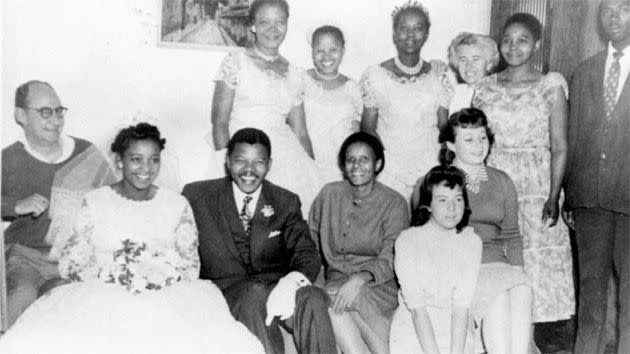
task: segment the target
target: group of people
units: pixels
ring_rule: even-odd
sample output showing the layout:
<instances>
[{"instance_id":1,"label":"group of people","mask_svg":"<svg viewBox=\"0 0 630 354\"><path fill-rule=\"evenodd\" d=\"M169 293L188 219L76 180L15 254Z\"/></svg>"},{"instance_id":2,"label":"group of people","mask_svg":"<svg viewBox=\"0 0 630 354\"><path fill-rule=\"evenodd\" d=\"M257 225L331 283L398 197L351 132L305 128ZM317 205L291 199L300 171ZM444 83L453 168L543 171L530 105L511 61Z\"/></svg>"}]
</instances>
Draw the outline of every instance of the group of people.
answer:
<instances>
[{"instance_id":1,"label":"group of people","mask_svg":"<svg viewBox=\"0 0 630 354\"><path fill-rule=\"evenodd\" d=\"M289 6L285 0L253 0L249 19L255 40L249 49L228 54L218 72L212 104L211 161L213 179L186 184L181 195L155 184L166 142L157 127L143 121L120 130L110 147L115 158L111 165L90 142L62 134L66 109L49 83L31 80L16 89L15 120L24 130L24 139L2 150L2 217L12 223L6 230L9 322L14 325L0 340L0 352L284 352L288 332L298 352L391 353L526 353L535 351L531 335L532 323L568 319L575 311L572 259L567 223L576 233L579 273L578 326L576 353L604 352L608 280L613 271L619 279L619 353L630 352L628 300L629 196L630 88L630 3L626 0L602 0L598 18L609 46L576 69L570 88L559 73L541 73L534 68L533 55L540 49L542 26L534 16L520 12L507 19L498 45L488 36L463 32L452 41L447 58L458 83L452 85L447 65L420 56L432 25L426 8L410 0L391 14L396 56L367 69L358 83L339 72L346 44L341 29L326 24L312 33L313 68L303 72L278 53L287 31ZM495 73L500 57L506 67Z\"/></svg>"}]
</instances>

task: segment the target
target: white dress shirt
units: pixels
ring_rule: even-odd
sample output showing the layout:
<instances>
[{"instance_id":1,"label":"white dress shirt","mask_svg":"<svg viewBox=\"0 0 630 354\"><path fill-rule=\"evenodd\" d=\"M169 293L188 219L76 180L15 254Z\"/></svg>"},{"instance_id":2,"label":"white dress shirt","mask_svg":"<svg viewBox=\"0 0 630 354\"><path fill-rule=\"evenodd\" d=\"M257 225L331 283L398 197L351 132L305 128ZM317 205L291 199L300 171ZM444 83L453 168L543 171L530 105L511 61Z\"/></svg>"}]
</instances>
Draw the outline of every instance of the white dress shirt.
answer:
<instances>
[{"instance_id":1,"label":"white dress shirt","mask_svg":"<svg viewBox=\"0 0 630 354\"><path fill-rule=\"evenodd\" d=\"M619 60L620 66L620 70L619 81L618 86L616 90L616 100L618 101L622 90L627 79L628 75L630 71L630 51L628 47L626 47L620 51L624 53ZM604 83L605 83L611 66L614 60L613 53L617 52L618 50L612 46L611 41L608 44L607 56L605 66L605 72Z\"/></svg>"},{"instance_id":2,"label":"white dress shirt","mask_svg":"<svg viewBox=\"0 0 630 354\"><path fill-rule=\"evenodd\" d=\"M245 193L241 191L236 183L232 182L233 188L233 194L236 204L237 208L237 212L239 216L244 204L244 198L249 195L253 199L249 202L247 210L248 215L253 217L256 207L262 188L262 183L257 190L250 194Z\"/></svg>"}]
</instances>

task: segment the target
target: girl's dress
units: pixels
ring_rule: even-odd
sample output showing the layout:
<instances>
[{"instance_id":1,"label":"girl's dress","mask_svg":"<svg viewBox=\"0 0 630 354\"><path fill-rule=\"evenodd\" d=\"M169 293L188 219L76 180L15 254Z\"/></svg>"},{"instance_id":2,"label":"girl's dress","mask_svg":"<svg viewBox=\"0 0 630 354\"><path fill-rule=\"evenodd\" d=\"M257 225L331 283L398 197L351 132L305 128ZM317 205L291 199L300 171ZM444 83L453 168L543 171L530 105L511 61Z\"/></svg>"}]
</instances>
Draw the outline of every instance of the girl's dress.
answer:
<instances>
[{"instance_id":1,"label":"girl's dress","mask_svg":"<svg viewBox=\"0 0 630 354\"><path fill-rule=\"evenodd\" d=\"M534 296L533 309L533 322L555 321L569 318L575 311L571 248L568 230L561 217L555 227L545 228L541 218L543 206L549 195L551 159L549 133L549 121L551 112L555 104L554 91L560 86L567 95L568 88L565 79L558 73L552 72L545 75L536 83L514 87L505 87L498 82L496 73L479 81L473 101L474 106L484 111L495 136L495 142L487 161L489 165L506 172L514 182L518 197L519 219L520 231L523 236L525 273L531 278Z\"/></svg>"},{"instance_id":2,"label":"girl's dress","mask_svg":"<svg viewBox=\"0 0 630 354\"><path fill-rule=\"evenodd\" d=\"M199 280L199 259L197 251L197 233L193 215L187 201L179 194L160 188L154 198L148 201L134 201L123 198L107 185L86 194L77 219L74 233L62 251L59 263L60 275L74 282L56 288L36 301L0 340L0 352L5 353L234 353L263 353L262 346L256 337L232 317L222 293L211 281Z\"/></svg>"},{"instance_id":3,"label":"girl's dress","mask_svg":"<svg viewBox=\"0 0 630 354\"><path fill-rule=\"evenodd\" d=\"M409 200L417 179L438 163L439 146L438 141L437 113L439 106L448 108L450 99L448 92L437 73L432 70L420 76L409 79L397 77L381 65L375 65L368 68L361 78L361 85L364 107L378 109L377 132L385 148L385 166L379 177L379 181L397 191Z\"/></svg>"},{"instance_id":4,"label":"girl's dress","mask_svg":"<svg viewBox=\"0 0 630 354\"><path fill-rule=\"evenodd\" d=\"M443 230L431 222L419 227L413 227L402 232L395 244L395 269L401 288L399 295L400 304L394 315L390 337L390 350L391 354L402 353L423 353L413 322L411 310L425 308L430 318L437 343L441 353L449 353L451 340L451 313L454 306L470 308L477 280L481 259L482 243L471 227L465 227L459 235L455 229ZM470 317L466 336L465 353L472 353L474 348L472 315Z\"/></svg>"},{"instance_id":5,"label":"girl's dress","mask_svg":"<svg viewBox=\"0 0 630 354\"><path fill-rule=\"evenodd\" d=\"M362 111L362 104L360 88L356 82L350 79L341 86L330 90L323 88L321 84L309 75L305 73L305 89L304 104L307 127L313 147L316 164L325 182L340 181L343 177L338 165L337 156L342 143L353 131L353 124L358 125Z\"/></svg>"},{"instance_id":6,"label":"girl's dress","mask_svg":"<svg viewBox=\"0 0 630 354\"><path fill-rule=\"evenodd\" d=\"M229 123L229 131L231 135L242 128L251 127L264 131L270 137L272 165L266 178L276 184L297 194L302 204L303 215L307 215L311 203L323 184L314 160L309 157L286 120L291 109L295 106L302 104L304 96L304 72L290 63L288 67L288 71L284 76L270 70L262 71L244 51L229 53L221 65L216 81L222 81L229 87L235 90L233 105ZM225 160L225 155L213 154L216 161L215 165L220 165ZM211 175L216 178L224 176L223 171L217 168Z\"/></svg>"}]
</instances>

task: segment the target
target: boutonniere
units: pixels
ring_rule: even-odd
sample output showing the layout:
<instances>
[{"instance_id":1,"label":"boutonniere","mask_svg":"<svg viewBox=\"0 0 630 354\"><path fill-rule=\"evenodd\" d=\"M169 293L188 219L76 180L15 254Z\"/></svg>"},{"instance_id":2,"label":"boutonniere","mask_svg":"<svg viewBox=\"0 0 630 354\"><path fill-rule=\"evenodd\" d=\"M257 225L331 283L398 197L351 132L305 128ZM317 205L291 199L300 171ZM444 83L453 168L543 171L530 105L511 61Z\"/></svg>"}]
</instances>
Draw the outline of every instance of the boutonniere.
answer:
<instances>
[{"instance_id":1,"label":"boutonniere","mask_svg":"<svg viewBox=\"0 0 630 354\"><path fill-rule=\"evenodd\" d=\"M272 206L270 205L264 205L262 209L261 210L262 214L266 217L271 217L275 212Z\"/></svg>"}]
</instances>

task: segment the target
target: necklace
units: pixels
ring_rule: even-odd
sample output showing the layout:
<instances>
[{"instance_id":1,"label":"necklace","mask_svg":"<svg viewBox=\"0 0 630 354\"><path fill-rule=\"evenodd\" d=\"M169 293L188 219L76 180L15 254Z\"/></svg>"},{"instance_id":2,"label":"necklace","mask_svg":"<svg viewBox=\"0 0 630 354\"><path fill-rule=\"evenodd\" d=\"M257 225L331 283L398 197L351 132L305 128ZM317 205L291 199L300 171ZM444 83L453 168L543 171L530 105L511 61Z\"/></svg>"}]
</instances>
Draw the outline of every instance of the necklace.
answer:
<instances>
[{"instance_id":1,"label":"necklace","mask_svg":"<svg viewBox=\"0 0 630 354\"><path fill-rule=\"evenodd\" d=\"M422 68L423 64L423 60L419 59L417 64L415 66L411 67L407 66L401 62L398 56L394 56L394 62L397 68L404 73L409 76L412 76L418 74Z\"/></svg>"},{"instance_id":2,"label":"necklace","mask_svg":"<svg viewBox=\"0 0 630 354\"><path fill-rule=\"evenodd\" d=\"M338 70L337 73L332 77L326 77L322 75L319 71L317 67L314 67L314 71L317 77L325 81L331 81L336 79L340 76L340 72Z\"/></svg>"},{"instance_id":3,"label":"necklace","mask_svg":"<svg viewBox=\"0 0 630 354\"><path fill-rule=\"evenodd\" d=\"M280 56L280 54L272 55L267 55L261 52L255 44L253 47L254 51L258 57L259 56L262 59L268 62L272 62L277 60Z\"/></svg>"}]
</instances>

